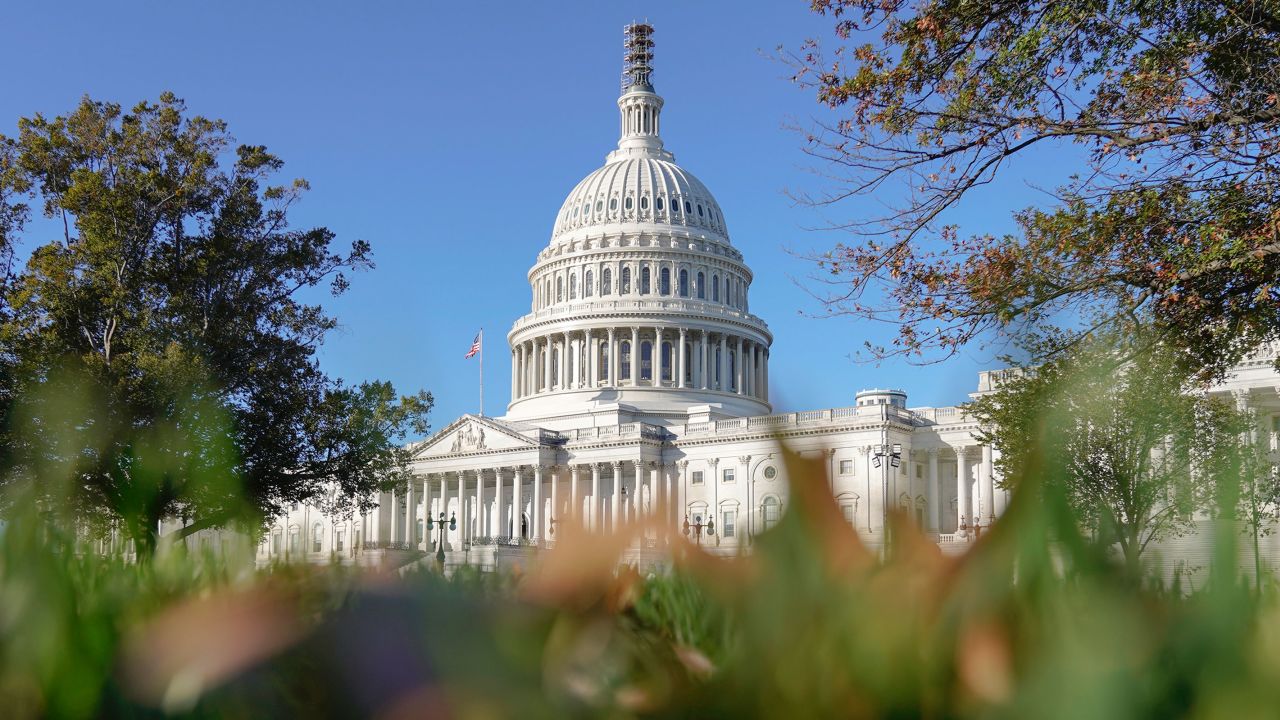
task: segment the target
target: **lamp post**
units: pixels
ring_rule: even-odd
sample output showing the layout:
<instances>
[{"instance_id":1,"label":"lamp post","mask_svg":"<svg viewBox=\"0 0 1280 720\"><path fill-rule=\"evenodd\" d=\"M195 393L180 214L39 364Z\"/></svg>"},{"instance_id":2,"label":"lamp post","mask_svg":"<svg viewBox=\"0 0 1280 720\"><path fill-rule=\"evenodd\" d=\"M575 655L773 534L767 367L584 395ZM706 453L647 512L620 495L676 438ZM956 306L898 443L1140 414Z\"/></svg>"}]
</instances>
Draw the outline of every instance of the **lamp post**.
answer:
<instances>
[{"instance_id":1,"label":"lamp post","mask_svg":"<svg viewBox=\"0 0 1280 720\"><path fill-rule=\"evenodd\" d=\"M688 536L692 528L697 545L700 547L704 527L708 536L714 535L714 520L710 519L704 524L700 515L694 515L694 521L691 525L687 514L683 524L683 535Z\"/></svg>"},{"instance_id":2,"label":"lamp post","mask_svg":"<svg viewBox=\"0 0 1280 720\"><path fill-rule=\"evenodd\" d=\"M884 536L884 544L887 556L888 532L888 508L890 500L889 491L889 467L896 468L901 466L902 446L899 442L891 445L886 443L874 447L873 466L877 468L883 468L882 483L882 525Z\"/></svg>"},{"instance_id":3,"label":"lamp post","mask_svg":"<svg viewBox=\"0 0 1280 720\"><path fill-rule=\"evenodd\" d=\"M445 539L444 534L446 529L445 514L443 511L439 513L439 518L435 522L428 514L427 521L427 530L429 534L434 528L438 528L440 534L437 543L436 561L442 568L445 560L443 545ZM457 526L456 519L456 515L451 515L448 521L448 530L455 530Z\"/></svg>"}]
</instances>

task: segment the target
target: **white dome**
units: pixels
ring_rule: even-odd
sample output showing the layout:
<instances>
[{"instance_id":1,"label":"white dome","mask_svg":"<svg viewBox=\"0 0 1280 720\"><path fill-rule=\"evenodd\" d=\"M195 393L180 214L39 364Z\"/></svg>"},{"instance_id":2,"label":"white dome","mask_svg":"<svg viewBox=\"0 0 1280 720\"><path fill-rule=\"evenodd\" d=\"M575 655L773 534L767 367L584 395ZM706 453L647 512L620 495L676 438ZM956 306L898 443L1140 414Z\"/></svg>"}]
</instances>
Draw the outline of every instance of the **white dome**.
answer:
<instances>
[{"instance_id":1,"label":"white dome","mask_svg":"<svg viewBox=\"0 0 1280 720\"><path fill-rule=\"evenodd\" d=\"M560 208L552 239L579 229L618 224L658 224L693 227L727 242L728 235L720 207L704 184L690 173L668 159L649 156L619 158L594 171L576 185Z\"/></svg>"}]
</instances>

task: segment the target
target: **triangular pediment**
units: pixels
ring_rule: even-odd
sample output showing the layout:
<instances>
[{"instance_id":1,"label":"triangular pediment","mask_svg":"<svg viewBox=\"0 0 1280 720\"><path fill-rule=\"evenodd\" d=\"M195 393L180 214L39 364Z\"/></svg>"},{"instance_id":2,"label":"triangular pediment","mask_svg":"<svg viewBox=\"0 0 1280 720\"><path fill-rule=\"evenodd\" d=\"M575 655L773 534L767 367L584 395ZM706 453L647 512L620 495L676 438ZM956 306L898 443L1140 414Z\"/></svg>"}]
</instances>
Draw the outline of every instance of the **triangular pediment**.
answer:
<instances>
[{"instance_id":1,"label":"triangular pediment","mask_svg":"<svg viewBox=\"0 0 1280 720\"><path fill-rule=\"evenodd\" d=\"M464 415L414 449L414 459L517 449L538 448L538 442L503 424L488 418L471 415Z\"/></svg>"}]
</instances>

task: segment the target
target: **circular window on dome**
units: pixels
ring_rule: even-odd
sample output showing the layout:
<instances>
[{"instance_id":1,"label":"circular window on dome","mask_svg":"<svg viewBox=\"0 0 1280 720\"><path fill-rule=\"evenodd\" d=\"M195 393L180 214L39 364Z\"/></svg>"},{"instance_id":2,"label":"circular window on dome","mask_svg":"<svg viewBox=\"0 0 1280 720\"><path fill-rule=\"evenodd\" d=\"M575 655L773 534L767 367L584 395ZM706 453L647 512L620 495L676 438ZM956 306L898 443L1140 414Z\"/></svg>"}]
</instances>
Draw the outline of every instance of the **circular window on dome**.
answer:
<instances>
[{"instance_id":1,"label":"circular window on dome","mask_svg":"<svg viewBox=\"0 0 1280 720\"><path fill-rule=\"evenodd\" d=\"M776 468L772 466L769 466L764 469L763 474L765 478L771 480L775 478L777 474Z\"/></svg>"},{"instance_id":2,"label":"circular window on dome","mask_svg":"<svg viewBox=\"0 0 1280 720\"><path fill-rule=\"evenodd\" d=\"M656 210L660 211L664 210L664 201L662 197L658 197L656 200Z\"/></svg>"},{"instance_id":3,"label":"circular window on dome","mask_svg":"<svg viewBox=\"0 0 1280 720\"><path fill-rule=\"evenodd\" d=\"M703 207L700 204L698 205L697 206L697 212L700 218L704 215Z\"/></svg>"},{"instance_id":4,"label":"circular window on dome","mask_svg":"<svg viewBox=\"0 0 1280 720\"><path fill-rule=\"evenodd\" d=\"M590 210L590 203L585 203L582 207L582 211L583 215L585 215L589 214Z\"/></svg>"},{"instance_id":5,"label":"circular window on dome","mask_svg":"<svg viewBox=\"0 0 1280 720\"><path fill-rule=\"evenodd\" d=\"M617 202L616 198L611 198L609 205L609 209L612 211L617 209Z\"/></svg>"},{"instance_id":6,"label":"circular window on dome","mask_svg":"<svg viewBox=\"0 0 1280 720\"><path fill-rule=\"evenodd\" d=\"M643 196L640 200L640 210L648 210L648 198Z\"/></svg>"},{"instance_id":7,"label":"circular window on dome","mask_svg":"<svg viewBox=\"0 0 1280 720\"><path fill-rule=\"evenodd\" d=\"M574 218L578 217L579 213L579 210L576 206L573 212L573 216Z\"/></svg>"},{"instance_id":8,"label":"circular window on dome","mask_svg":"<svg viewBox=\"0 0 1280 720\"><path fill-rule=\"evenodd\" d=\"M633 209L633 200L631 197L627 197L624 202L624 209L629 210Z\"/></svg>"},{"instance_id":9,"label":"circular window on dome","mask_svg":"<svg viewBox=\"0 0 1280 720\"><path fill-rule=\"evenodd\" d=\"M603 208L603 202L599 200L598 199L595 206L595 210L598 212L602 210Z\"/></svg>"},{"instance_id":10,"label":"circular window on dome","mask_svg":"<svg viewBox=\"0 0 1280 720\"><path fill-rule=\"evenodd\" d=\"M688 214L692 213L692 209L691 204L687 201L684 202L685 213Z\"/></svg>"}]
</instances>

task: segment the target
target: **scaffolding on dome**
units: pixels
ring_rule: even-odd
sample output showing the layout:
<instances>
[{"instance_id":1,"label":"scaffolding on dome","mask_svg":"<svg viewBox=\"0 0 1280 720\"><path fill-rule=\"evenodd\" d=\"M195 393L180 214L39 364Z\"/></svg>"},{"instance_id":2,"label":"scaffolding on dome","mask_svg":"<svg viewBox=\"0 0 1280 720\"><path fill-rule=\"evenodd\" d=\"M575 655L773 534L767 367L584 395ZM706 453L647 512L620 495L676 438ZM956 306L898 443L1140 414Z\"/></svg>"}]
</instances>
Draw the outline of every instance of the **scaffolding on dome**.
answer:
<instances>
[{"instance_id":1,"label":"scaffolding on dome","mask_svg":"<svg viewBox=\"0 0 1280 720\"><path fill-rule=\"evenodd\" d=\"M622 77L622 87L624 91L634 85L652 89L651 79L654 42L652 38L654 27L647 23L631 23L624 27L624 65Z\"/></svg>"}]
</instances>

